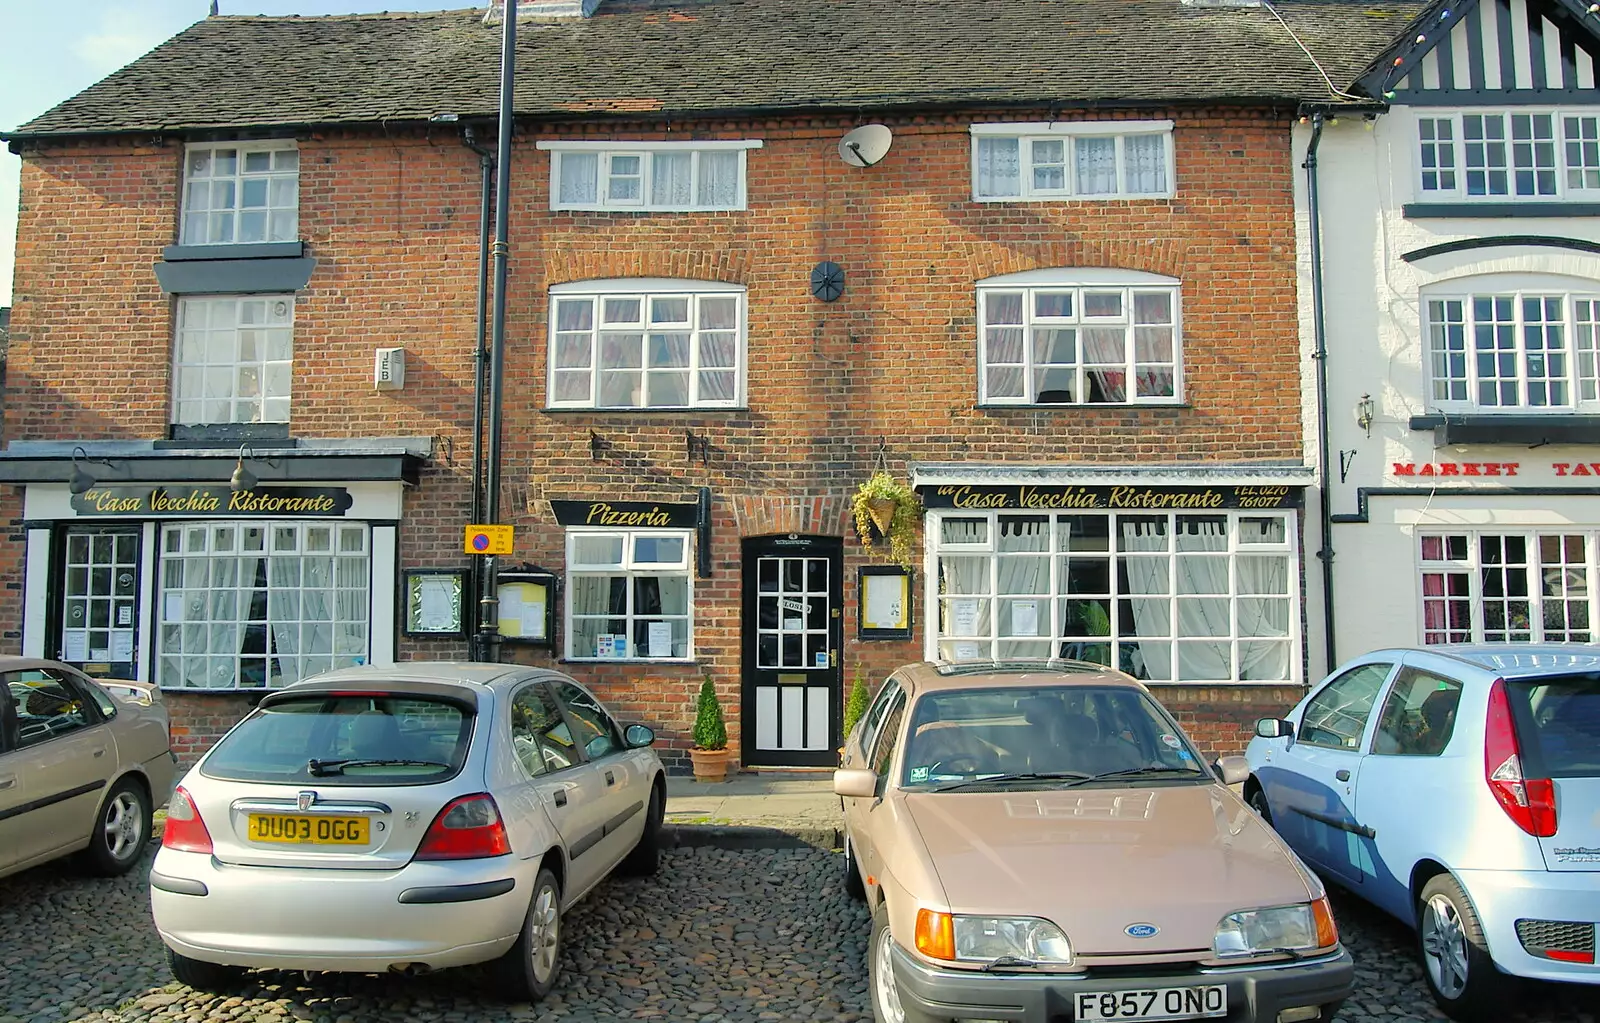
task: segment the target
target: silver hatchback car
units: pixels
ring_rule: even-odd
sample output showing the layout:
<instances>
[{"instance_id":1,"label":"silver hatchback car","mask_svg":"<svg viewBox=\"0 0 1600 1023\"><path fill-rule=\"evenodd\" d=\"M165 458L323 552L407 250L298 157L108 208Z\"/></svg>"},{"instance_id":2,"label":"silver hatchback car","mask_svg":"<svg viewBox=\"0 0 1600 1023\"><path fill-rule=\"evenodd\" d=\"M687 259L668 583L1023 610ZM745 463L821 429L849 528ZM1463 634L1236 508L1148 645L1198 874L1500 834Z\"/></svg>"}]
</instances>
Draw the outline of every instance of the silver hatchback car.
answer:
<instances>
[{"instance_id":1,"label":"silver hatchback car","mask_svg":"<svg viewBox=\"0 0 1600 1023\"><path fill-rule=\"evenodd\" d=\"M196 988L215 990L230 986L246 968L415 973L485 961L508 997L538 1000L554 986L560 959L562 914L615 868L653 874L665 801L664 773L646 726L620 728L595 697L570 677L548 670L501 664L409 662L331 672L271 693L196 764L177 786L151 876L152 909L175 978Z\"/></svg>"}]
</instances>

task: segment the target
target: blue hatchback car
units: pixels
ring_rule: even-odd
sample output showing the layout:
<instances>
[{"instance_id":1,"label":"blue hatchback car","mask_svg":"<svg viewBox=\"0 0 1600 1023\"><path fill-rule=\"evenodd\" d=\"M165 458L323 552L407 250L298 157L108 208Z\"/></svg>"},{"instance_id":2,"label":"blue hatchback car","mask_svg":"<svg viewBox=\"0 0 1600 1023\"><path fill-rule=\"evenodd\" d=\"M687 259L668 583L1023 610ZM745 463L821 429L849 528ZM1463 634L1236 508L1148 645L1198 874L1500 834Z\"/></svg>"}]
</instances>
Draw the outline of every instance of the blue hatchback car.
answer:
<instances>
[{"instance_id":1,"label":"blue hatchback car","mask_svg":"<svg viewBox=\"0 0 1600 1023\"><path fill-rule=\"evenodd\" d=\"M1454 1019L1477 1022L1502 1019L1515 990L1505 976L1600 984L1595 928L1600 920L1600 646L1471 645L1379 650L1351 660L1314 688L1285 718L1260 720L1246 754L1251 770L1244 797L1319 874L1415 927L1427 980L1438 1005Z\"/></svg>"}]
</instances>

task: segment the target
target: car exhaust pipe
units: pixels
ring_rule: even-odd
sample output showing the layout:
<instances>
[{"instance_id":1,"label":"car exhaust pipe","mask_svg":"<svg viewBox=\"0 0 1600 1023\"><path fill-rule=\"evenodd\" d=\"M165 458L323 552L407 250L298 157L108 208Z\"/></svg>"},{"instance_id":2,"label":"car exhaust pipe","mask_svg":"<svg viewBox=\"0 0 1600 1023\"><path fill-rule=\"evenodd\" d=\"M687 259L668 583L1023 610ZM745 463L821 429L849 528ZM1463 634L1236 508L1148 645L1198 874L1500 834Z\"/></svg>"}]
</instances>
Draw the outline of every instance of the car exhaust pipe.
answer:
<instances>
[{"instance_id":1,"label":"car exhaust pipe","mask_svg":"<svg viewBox=\"0 0 1600 1023\"><path fill-rule=\"evenodd\" d=\"M390 972L410 977L419 977L432 973L433 969L430 965L420 962L400 963L391 964L388 968Z\"/></svg>"}]
</instances>

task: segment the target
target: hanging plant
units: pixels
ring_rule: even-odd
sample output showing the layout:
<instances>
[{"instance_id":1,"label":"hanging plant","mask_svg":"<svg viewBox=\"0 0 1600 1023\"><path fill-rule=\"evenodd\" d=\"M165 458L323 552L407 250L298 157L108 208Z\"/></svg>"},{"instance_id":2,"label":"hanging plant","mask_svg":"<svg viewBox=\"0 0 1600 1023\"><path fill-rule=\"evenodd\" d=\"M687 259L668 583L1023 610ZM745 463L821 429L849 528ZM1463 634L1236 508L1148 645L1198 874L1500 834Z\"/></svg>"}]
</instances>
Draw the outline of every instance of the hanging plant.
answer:
<instances>
[{"instance_id":1,"label":"hanging plant","mask_svg":"<svg viewBox=\"0 0 1600 1023\"><path fill-rule=\"evenodd\" d=\"M852 500L852 512L858 535L865 550L872 553L875 538L888 540L889 556L907 570L914 569L915 545L921 522L921 504L915 492L884 469L879 469L865 482L861 484Z\"/></svg>"}]
</instances>

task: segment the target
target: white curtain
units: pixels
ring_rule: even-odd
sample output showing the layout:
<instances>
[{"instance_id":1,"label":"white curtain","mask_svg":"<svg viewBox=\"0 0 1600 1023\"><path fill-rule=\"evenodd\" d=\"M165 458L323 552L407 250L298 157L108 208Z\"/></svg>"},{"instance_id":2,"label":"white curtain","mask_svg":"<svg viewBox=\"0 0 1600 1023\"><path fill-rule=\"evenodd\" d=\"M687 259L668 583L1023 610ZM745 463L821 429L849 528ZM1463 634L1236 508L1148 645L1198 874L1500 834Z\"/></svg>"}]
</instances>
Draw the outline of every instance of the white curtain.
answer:
<instances>
[{"instance_id":1,"label":"white curtain","mask_svg":"<svg viewBox=\"0 0 1600 1023\"><path fill-rule=\"evenodd\" d=\"M275 666L273 684L285 684L303 677L300 659L299 629L301 614L301 563L299 557L292 555L274 555L268 559L268 619L273 656L269 661L269 666Z\"/></svg>"},{"instance_id":2,"label":"white curtain","mask_svg":"<svg viewBox=\"0 0 1600 1023\"><path fill-rule=\"evenodd\" d=\"M1074 140L1074 148L1076 167L1076 193L1081 194L1096 194L1113 193L1117 191L1115 137L1081 137Z\"/></svg>"},{"instance_id":3,"label":"white curtain","mask_svg":"<svg viewBox=\"0 0 1600 1023\"><path fill-rule=\"evenodd\" d=\"M594 204L597 200L597 184L599 161L599 153L566 152L560 154L559 191L560 202L567 204Z\"/></svg>"},{"instance_id":4,"label":"white curtain","mask_svg":"<svg viewBox=\"0 0 1600 1023\"><path fill-rule=\"evenodd\" d=\"M991 601L988 595L991 555L947 555L940 558L940 591L943 597L940 633L942 638L960 643L970 643L976 646L980 657L991 656L989 638L991 631Z\"/></svg>"},{"instance_id":5,"label":"white curtain","mask_svg":"<svg viewBox=\"0 0 1600 1023\"><path fill-rule=\"evenodd\" d=\"M738 203L741 153L735 152L701 152L699 156L699 184L698 205L703 207L720 208L735 207Z\"/></svg>"},{"instance_id":6,"label":"white curtain","mask_svg":"<svg viewBox=\"0 0 1600 1023\"><path fill-rule=\"evenodd\" d=\"M650 201L652 205L667 206L687 206L691 204L694 194L692 190L693 156L689 153L654 153L652 161L651 192Z\"/></svg>"},{"instance_id":7,"label":"white curtain","mask_svg":"<svg viewBox=\"0 0 1600 1023\"><path fill-rule=\"evenodd\" d=\"M1139 556L1118 558L1127 577L1139 652L1149 677L1154 680L1169 680L1172 676L1170 665L1171 610L1170 605L1169 557ZM1121 525L1120 553L1168 551L1167 525L1165 521L1150 522L1124 521Z\"/></svg>"},{"instance_id":8,"label":"white curtain","mask_svg":"<svg viewBox=\"0 0 1600 1023\"><path fill-rule=\"evenodd\" d=\"M1124 137L1124 162L1126 185L1125 191L1137 194L1160 193L1167 191L1166 173L1165 136L1152 134Z\"/></svg>"},{"instance_id":9,"label":"white curtain","mask_svg":"<svg viewBox=\"0 0 1600 1023\"><path fill-rule=\"evenodd\" d=\"M1195 637L1189 641L1177 643L1178 680L1228 680L1233 678L1232 664L1229 583L1228 535L1226 523L1213 521L1185 522L1180 518L1177 548L1186 553L1217 552L1223 556L1181 556L1177 558L1178 618L1177 637ZM1217 637L1208 642L1195 641L1203 637Z\"/></svg>"},{"instance_id":10,"label":"white curtain","mask_svg":"<svg viewBox=\"0 0 1600 1023\"><path fill-rule=\"evenodd\" d=\"M1288 641L1290 606L1288 597L1289 571L1287 555L1254 555L1237 558L1240 596L1238 602L1240 645L1240 678L1255 680L1288 680L1290 676L1290 645ZM1262 641L1244 642L1245 637L1262 637Z\"/></svg>"},{"instance_id":11,"label":"white curtain","mask_svg":"<svg viewBox=\"0 0 1600 1023\"><path fill-rule=\"evenodd\" d=\"M1125 401L1127 396L1126 351L1126 336L1123 328L1107 328L1089 327L1082 331L1085 364L1091 367L1090 371L1100 387L1105 402L1118 403Z\"/></svg>"},{"instance_id":12,"label":"white curtain","mask_svg":"<svg viewBox=\"0 0 1600 1023\"><path fill-rule=\"evenodd\" d=\"M998 520L999 531L998 550L1013 554L998 559L998 596L1010 595L1035 596L1036 634L1047 640L1051 633L1051 603L1048 596L1050 534L1049 521L1002 516ZM1002 639L998 644L998 657L1047 656L1049 648L1048 642ZM1005 602L1011 613L1005 616L1006 626L1001 632L1017 635L1015 601ZM1037 556L1017 552L1040 552Z\"/></svg>"},{"instance_id":13,"label":"white curtain","mask_svg":"<svg viewBox=\"0 0 1600 1023\"><path fill-rule=\"evenodd\" d=\"M581 657L592 657L596 655L599 635L610 633L611 620L607 618L577 617L581 615L605 615L611 613L612 576L577 575L571 577L572 643L573 655Z\"/></svg>"},{"instance_id":14,"label":"white curtain","mask_svg":"<svg viewBox=\"0 0 1600 1023\"><path fill-rule=\"evenodd\" d=\"M1021 196L1020 152L1019 140L1014 138L979 137L978 142L978 195L988 197Z\"/></svg>"}]
</instances>

